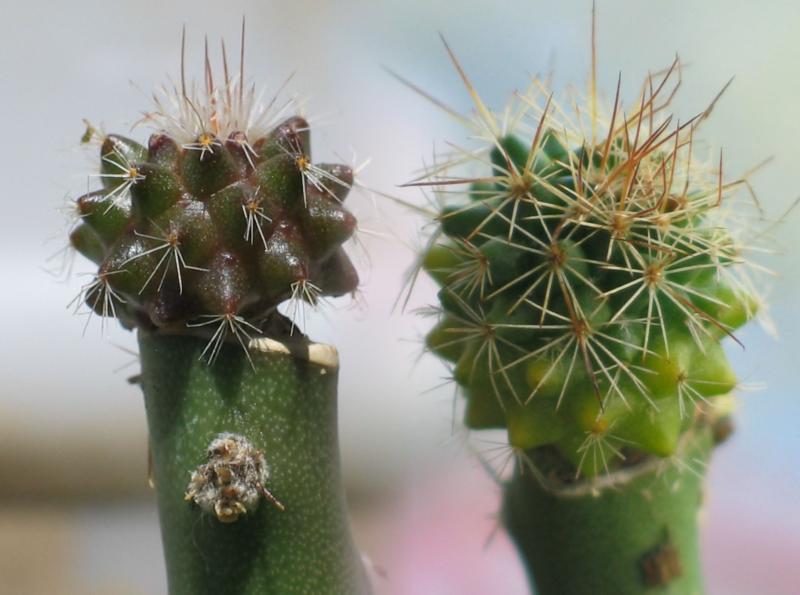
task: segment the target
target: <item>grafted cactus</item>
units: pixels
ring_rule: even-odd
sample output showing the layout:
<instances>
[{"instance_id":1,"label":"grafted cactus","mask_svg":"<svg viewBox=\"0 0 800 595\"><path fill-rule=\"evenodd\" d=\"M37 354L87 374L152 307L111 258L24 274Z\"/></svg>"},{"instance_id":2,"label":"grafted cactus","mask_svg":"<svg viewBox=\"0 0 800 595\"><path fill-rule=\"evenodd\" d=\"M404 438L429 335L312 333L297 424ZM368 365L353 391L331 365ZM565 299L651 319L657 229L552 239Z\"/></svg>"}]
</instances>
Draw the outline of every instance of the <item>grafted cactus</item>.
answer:
<instances>
[{"instance_id":1,"label":"grafted cactus","mask_svg":"<svg viewBox=\"0 0 800 595\"><path fill-rule=\"evenodd\" d=\"M680 69L679 62L647 81L630 111L622 108L619 92L605 115L601 114L593 84L586 101L571 100L574 110L560 106L538 78L499 116L488 110L453 57L476 106L476 117L468 121L479 143L445 155L415 185L432 186L438 199L431 214L436 229L420 261L439 286L438 324L427 334L427 347L452 366L452 376L466 400L464 420L469 429L503 428L521 466L506 487L504 520L527 562L540 593L640 593L657 584L673 594L701 592L694 518L700 487L698 479L685 471L704 464L715 427L721 431L737 381L720 343L756 314L760 301L747 271L741 223L753 206L733 196L743 180L725 181L721 154L709 164L699 161L695 133L713 105L683 124L666 114ZM678 561L652 558L667 551Z\"/></svg>"},{"instance_id":2,"label":"grafted cactus","mask_svg":"<svg viewBox=\"0 0 800 595\"><path fill-rule=\"evenodd\" d=\"M97 315L116 317L124 327L138 329L154 482L157 491L170 594L369 593L370 587L350 535L339 467L336 412L338 357L334 347L311 343L277 307L290 300L289 316L305 302L313 306L321 298L354 292L359 277L341 245L355 232L356 220L342 204L353 184L353 171L345 165L312 164L309 125L301 116L285 117L295 103L261 105L253 88L247 88L242 68L231 78L223 44L223 81L216 86L207 50L204 86L186 86L182 63L180 87L167 87L145 119L155 130L145 145L120 135L100 135L99 177L102 187L77 199L78 223L70 235L71 244L100 268L80 296Z\"/></svg>"}]
</instances>

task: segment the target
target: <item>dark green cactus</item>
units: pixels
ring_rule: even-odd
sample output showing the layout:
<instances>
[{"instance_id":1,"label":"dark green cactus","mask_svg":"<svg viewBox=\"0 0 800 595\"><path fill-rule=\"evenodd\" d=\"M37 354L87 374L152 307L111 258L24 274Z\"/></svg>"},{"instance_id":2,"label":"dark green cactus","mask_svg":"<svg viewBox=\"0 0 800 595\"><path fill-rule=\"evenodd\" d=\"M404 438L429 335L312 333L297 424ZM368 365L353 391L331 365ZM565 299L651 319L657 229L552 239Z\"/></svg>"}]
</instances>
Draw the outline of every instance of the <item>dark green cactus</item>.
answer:
<instances>
[{"instance_id":1,"label":"dark green cactus","mask_svg":"<svg viewBox=\"0 0 800 595\"><path fill-rule=\"evenodd\" d=\"M81 221L69 239L76 250L100 266L95 280L87 286L85 300L101 316L116 316L124 326L148 329L174 329L218 324L220 340L228 330L240 338L258 330L281 302L292 298L316 303L318 297L343 295L355 290L359 277L341 245L356 231L356 220L342 204L354 180L349 166L311 163L309 126L303 118L291 117L265 134L250 138L241 130L232 130L223 138L205 131L188 144L161 131L152 134L146 147L124 136L108 135L101 140L100 172L103 188L76 199ZM208 352L213 357L217 341Z\"/></svg>"},{"instance_id":2,"label":"dark green cactus","mask_svg":"<svg viewBox=\"0 0 800 595\"><path fill-rule=\"evenodd\" d=\"M142 367L138 381L143 389L150 433L151 477L157 491L169 591L174 595L254 595L262 593L368 594L371 588L350 532L340 471L337 432L337 391L338 357L335 347L315 344L294 328L293 314L306 303L315 306L320 298L354 292L359 278L342 246L356 231L356 219L342 204L354 183L352 170L345 165L312 164L309 126L305 118L284 114L295 104L261 106L241 67L237 77L231 77L223 44L223 84L215 86L207 51L204 88L186 85L183 70L180 89L167 87L145 119L156 129L144 146L125 136L100 134L99 188L77 199L78 223L70 233L70 245L100 268L80 296L97 315L117 318L124 327L137 329ZM82 141L89 142L98 134L90 125ZM277 307L289 300L288 318Z\"/></svg>"},{"instance_id":3,"label":"dark green cactus","mask_svg":"<svg viewBox=\"0 0 800 595\"><path fill-rule=\"evenodd\" d=\"M674 93L678 61L656 79L649 77L631 113L623 110L618 96L606 115L600 114L593 82L585 105L559 106L539 79L498 116L486 107L448 47L448 51L474 102L476 115L464 119L478 143L442 155L425 176L410 185L433 187L436 199L430 214L435 231L420 257L420 266L438 283L438 322L426 337L427 347L447 363L465 401L464 422L469 429L504 429L510 451L520 462L506 488L502 516L527 565L538 594L643 593L658 585L664 593L699 594L702 590L695 519L702 474L716 425L729 426L730 394L738 383L720 343L755 315L761 302L750 276L739 224L746 221L749 204L734 196L744 180L724 181L722 157L710 164L698 161L695 133L714 105L682 125L664 113ZM665 570L647 552L669 552ZM680 479L688 467L698 479Z\"/></svg>"}]
</instances>

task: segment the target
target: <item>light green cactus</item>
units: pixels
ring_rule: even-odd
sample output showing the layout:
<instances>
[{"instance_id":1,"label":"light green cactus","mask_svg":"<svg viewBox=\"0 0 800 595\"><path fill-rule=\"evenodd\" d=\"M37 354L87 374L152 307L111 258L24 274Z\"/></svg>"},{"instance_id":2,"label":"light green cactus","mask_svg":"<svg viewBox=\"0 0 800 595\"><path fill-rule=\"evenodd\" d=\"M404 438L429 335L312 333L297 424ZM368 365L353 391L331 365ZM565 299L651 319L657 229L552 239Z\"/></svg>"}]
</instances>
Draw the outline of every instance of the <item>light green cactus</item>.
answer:
<instances>
[{"instance_id":1,"label":"light green cactus","mask_svg":"<svg viewBox=\"0 0 800 595\"><path fill-rule=\"evenodd\" d=\"M167 87L145 119L155 129L146 144L115 134L100 134L99 177L102 187L77 199L78 222L70 234L71 245L100 268L79 296L96 315L116 317L125 328L138 331L155 487L157 491L170 594L334 593L344 595L371 591L361 560L351 539L339 466L336 409L338 359L334 348L311 343L277 307L284 303L315 305L321 296L341 296L357 289L358 275L341 246L356 230L356 220L342 204L353 184L353 171L345 165L312 164L308 122L291 113L294 103L260 105L241 68L236 76L230 75L223 45L223 77L215 76L206 50L204 86L187 85L182 66L180 87ZM83 140L90 143L97 133L90 127Z\"/></svg>"},{"instance_id":2,"label":"light green cactus","mask_svg":"<svg viewBox=\"0 0 800 595\"><path fill-rule=\"evenodd\" d=\"M714 428L730 412L730 394L738 383L720 343L757 314L761 301L750 278L739 224L754 207L734 195L744 181L725 181L721 152L710 164L700 161L695 133L714 105L681 124L666 112L677 85L679 62L646 81L631 110L623 109L619 93L605 114L599 108L593 80L586 100L571 98L563 107L538 78L499 115L487 109L448 46L448 50L475 104L474 118L463 118L475 143L442 155L414 185L433 187L435 199L430 215L436 229L421 257L421 266L439 284L438 324L427 334L427 348L447 362L465 400L464 423L471 430L502 428L521 464L506 488L504 518L541 594L640 593L657 583L664 593L700 593L701 589L694 518L701 482L678 470L705 462ZM656 578L660 568L646 552L671 552L680 559ZM663 481L670 489L652 487Z\"/></svg>"}]
</instances>

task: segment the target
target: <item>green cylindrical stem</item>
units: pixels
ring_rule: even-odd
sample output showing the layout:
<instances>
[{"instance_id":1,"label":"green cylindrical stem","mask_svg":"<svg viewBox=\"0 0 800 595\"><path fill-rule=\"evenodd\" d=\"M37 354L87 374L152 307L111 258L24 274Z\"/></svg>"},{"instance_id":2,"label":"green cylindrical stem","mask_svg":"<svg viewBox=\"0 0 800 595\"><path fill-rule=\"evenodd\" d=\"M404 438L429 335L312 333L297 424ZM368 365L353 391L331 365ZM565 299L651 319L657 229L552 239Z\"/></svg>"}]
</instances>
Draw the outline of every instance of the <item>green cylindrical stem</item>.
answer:
<instances>
[{"instance_id":1,"label":"green cylindrical stem","mask_svg":"<svg viewBox=\"0 0 800 595\"><path fill-rule=\"evenodd\" d=\"M704 591L700 564L697 520L703 485L702 471L711 451L710 430L702 427L693 437L692 444L679 454L686 465L645 463L624 470L613 486L592 488L588 485L553 486L534 477L528 468L518 471L506 486L503 509L504 522L522 557L535 592L540 595L702 595Z\"/></svg>"},{"instance_id":2,"label":"green cylindrical stem","mask_svg":"<svg viewBox=\"0 0 800 595\"><path fill-rule=\"evenodd\" d=\"M337 429L337 366L312 362L306 344L298 345L297 356L286 353L249 351L253 366L239 345L224 345L212 366L198 360L206 341L196 337L139 332L139 339L150 442L170 595L340 594L346 595L370 593L363 566L350 534L340 472ZM208 444L223 431L242 435L263 453L270 470L269 490L285 507L284 512L263 499L255 511L226 524L184 499L191 471L207 461Z\"/></svg>"}]
</instances>

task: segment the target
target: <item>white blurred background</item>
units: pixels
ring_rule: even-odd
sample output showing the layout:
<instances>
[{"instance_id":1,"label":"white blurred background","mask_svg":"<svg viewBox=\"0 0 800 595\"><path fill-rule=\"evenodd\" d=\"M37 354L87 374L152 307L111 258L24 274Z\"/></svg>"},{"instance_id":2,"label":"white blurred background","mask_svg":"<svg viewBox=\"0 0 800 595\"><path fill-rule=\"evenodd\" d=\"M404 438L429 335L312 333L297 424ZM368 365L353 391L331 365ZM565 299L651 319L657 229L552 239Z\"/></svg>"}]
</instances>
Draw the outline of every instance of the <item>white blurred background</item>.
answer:
<instances>
[{"instance_id":1,"label":"white blurred background","mask_svg":"<svg viewBox=\"0 0 800 595\"><path fill-rule=\"evenodd\" d=\"M85 319L66 309L91 267L79 260L67 283L47 275L48 259L65 245L65 216L60 208L84 190L98 158L78 148L84 118L123 135L149 105L148 92L178 72L181 26L187 25L189 71L201 75L203 35L217 48L221 35L235 48L242 14L247 16L247 71L255 82L271 90L296 70L290 89L309 100L316 160L372 158L362 177L367 185L417 203L422 193L396 186L410 179L436 143L463 137L463 131L443 113L387 75L382 65L399 72L451 105L467 112L470 102L437 37L443 32L488 104L497 108L534 73L555 69L555 85L583 84L589 71L590 2L410 0L389 3L359 0L272 2L11 2L3 0L0 22L0 102L4 142L0 143L0 330L0 592L19 595L53 593L163 593L165 585L154 502L145 482L146 434L141 396L125 379L136 371L134 337L112 324L105 338L95 320L81 339ZM453 390L442 383L446 370L431 357L421 357L421 337L430 323L410 311L433 300L434 287L423 278L405 312L394 306L420 237L421 220L386 200L362 195L350 203L361 221L363 250L355 247L364 285L357 305L341 300L310 319L307 330L314 339L338 345L342 360L340 401L343 460L358 542L385 572L382 593L437 595L527 592L522 571L503 533L492 536L499 493L469 453L453 419ZM619 71L629 103L646 73L670 63L677 51L688 64L675 110L684 120L704 108L731 76L737 77L704 129L706 139L725 148L726 168L734 176L773 154L776 159L752 180L768 212L779 216L798 195L800 63L800 5L795 2L667 1L656 3L598 0L599 87L611 94ZM783 338L775 342L755 327L740 334L748 349L730 349L744 384L766 383L766 389L743 396L737 433L714 459L704 530L704 551L711 595L791 595L800 583L800 515L795 514L800 495L800 403L794 386L800 341L797 262L799 214L774 231L783 253L769 260L780 275L774 282L773 315Z\"/></svg>"}]
</instances>

